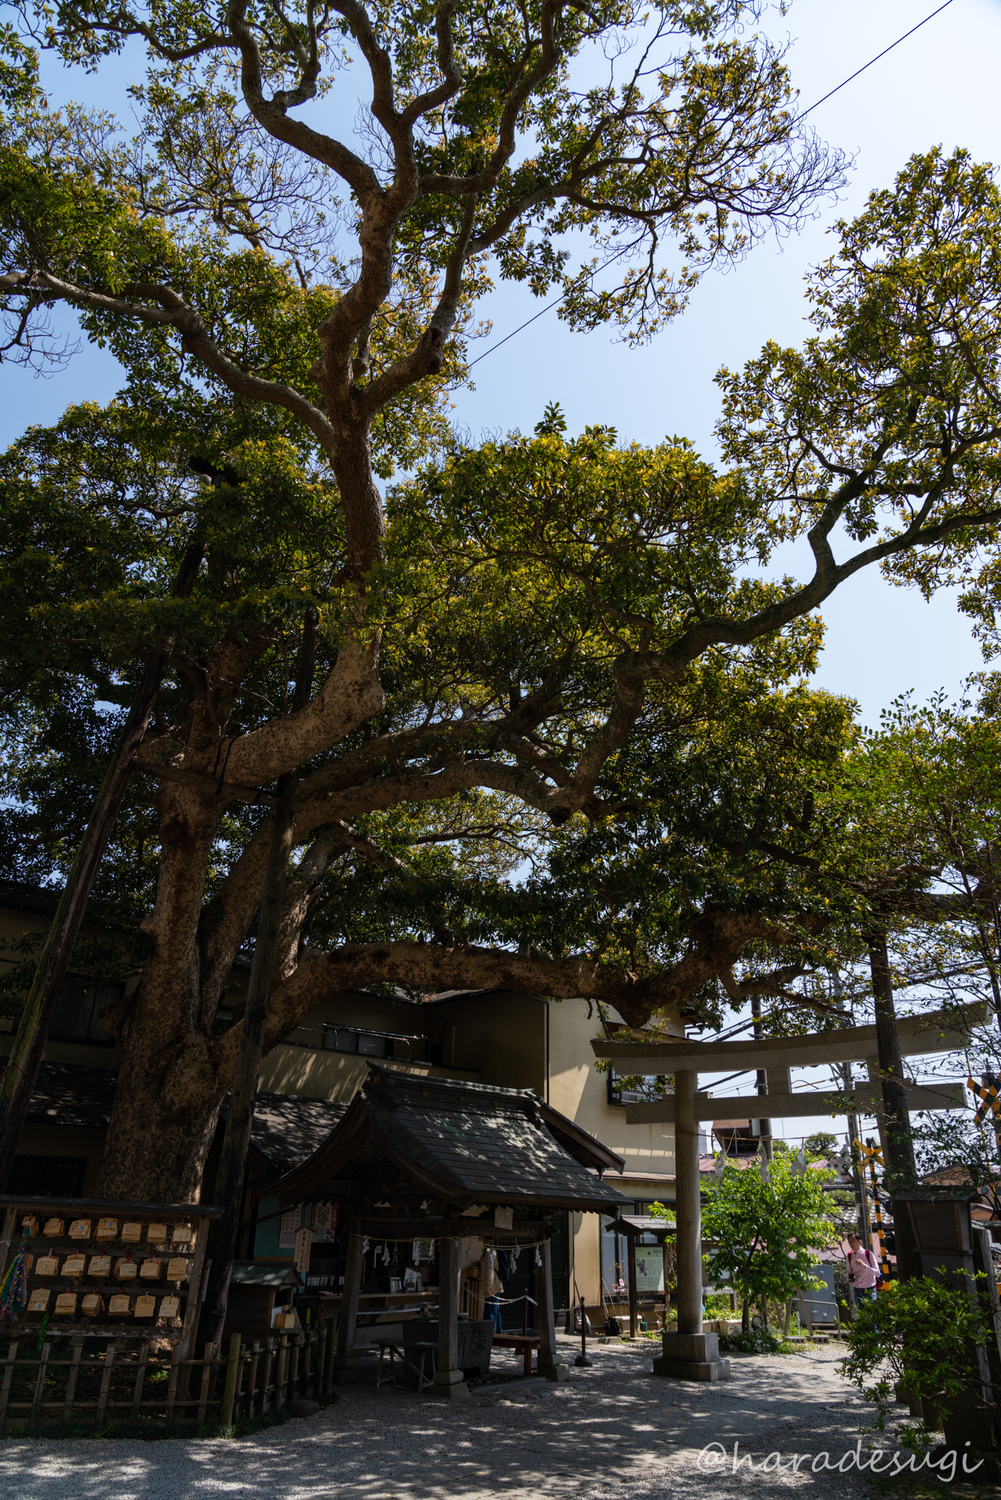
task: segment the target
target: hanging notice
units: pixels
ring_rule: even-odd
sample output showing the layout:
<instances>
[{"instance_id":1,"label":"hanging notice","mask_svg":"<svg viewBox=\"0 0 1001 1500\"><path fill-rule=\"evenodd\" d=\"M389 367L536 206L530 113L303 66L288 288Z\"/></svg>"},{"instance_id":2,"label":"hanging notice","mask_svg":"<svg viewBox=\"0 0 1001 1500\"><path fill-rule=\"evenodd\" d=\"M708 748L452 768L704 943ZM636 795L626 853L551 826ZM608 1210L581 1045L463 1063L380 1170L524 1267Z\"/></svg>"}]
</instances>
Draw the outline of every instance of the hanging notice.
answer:
<instances>
[{"instance_id":1,"label":"hanging notice","mask_svg":"<svg viewBox=\"0 0 1001 1500\"><path fill-rule=\"evenodd\" d=\"M315 1242L325 1242L332 1241L335 1237L338 1219L338 1205L333 1202L322 1202L314 1205L313 1214L313 1238Z\"/></svg>"},{"instance_id":2,"label":"hanging notice","mask_svg":"<svg viewBox=\"0 0 1001 1500\"><path fill-rule=\"evenodd\" d=\"M282 1214L278 1246L281 1248L294 1249L296 1232L300 1227L302 1216L302 1206L298 1205Z\"/></svg>"},{"instance_id":3,"label":"hanging notice","mask_svg":"<svg viewBox=\"0 0 1001 1500\"><path fill-rule=\"evenodd\" d=\"M636 1253L636 1292L662 1292L664 1288L663 1252L659 1246L646 1253L638 1247Z\"/></svg>"}]
</instances>

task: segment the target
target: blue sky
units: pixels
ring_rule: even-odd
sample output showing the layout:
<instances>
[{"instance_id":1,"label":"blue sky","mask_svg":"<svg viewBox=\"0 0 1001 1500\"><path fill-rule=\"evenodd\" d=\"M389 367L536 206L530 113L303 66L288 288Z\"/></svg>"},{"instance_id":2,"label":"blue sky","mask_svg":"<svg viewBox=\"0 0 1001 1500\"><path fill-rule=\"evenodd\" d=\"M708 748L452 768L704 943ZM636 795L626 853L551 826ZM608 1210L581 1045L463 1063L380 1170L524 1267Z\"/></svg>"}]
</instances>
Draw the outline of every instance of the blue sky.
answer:
<instances>
[{"instance_id":1,"label":"blue sky","mask_svg":"<svg viewBox=\"0 0 1001 1500\"><path fill-rule=\"evenodd\" d=\"M574 335L552 311L476 365L475 389L457 393L454 416L473 436L535 425L548 401L559 401L574 432L589 423L611 423L623 438L654 443L666 435L683 434L710 455L719 401L712 377L720 365L738 366L770 338L792 344L804 337L803 277L829 250L828 225L836 216L856 213L870 190L888 185L912 151L965 145L977 159L1001 162L1001 115L997 107L997 76L1001 52L1001 0L955 0L943 12L810 115L818 134L854 158L846 190L795 238L764 243L727 275L710 274L696 290L688 313L641 350L630 349L606 331ZM876 575L863 575L847 584L823 610L828 632L818 683L858 699L865 721L872 723L896 695L910 688L923 698L941 687L958 692L964 675L982 665L979 651L953 599L943 594L927 604L913 591L890 588ZM762 28L791 42L789 64L803 104L809 106L935 8L934 0L843 0L836 6L798 0L783 19L775 10L763 16ZM52 421L74 399L109 399L118 385L114 361L94 348L84 348L65 369L44 380L12 366L0 366L0 437L9 442L29 423ZM540 308L523 287L501 287L481 309L494 322L493 334L472 351L478 356ZM77 76L73 93L93 103L106 101L108 82ZM826 1121L789 1122L790 1135L800 1136ZM51 66L46 72L56 98L66 87ZM798 557L783 557L783 566L795 571Z\"/></svg>"}]
</instances>

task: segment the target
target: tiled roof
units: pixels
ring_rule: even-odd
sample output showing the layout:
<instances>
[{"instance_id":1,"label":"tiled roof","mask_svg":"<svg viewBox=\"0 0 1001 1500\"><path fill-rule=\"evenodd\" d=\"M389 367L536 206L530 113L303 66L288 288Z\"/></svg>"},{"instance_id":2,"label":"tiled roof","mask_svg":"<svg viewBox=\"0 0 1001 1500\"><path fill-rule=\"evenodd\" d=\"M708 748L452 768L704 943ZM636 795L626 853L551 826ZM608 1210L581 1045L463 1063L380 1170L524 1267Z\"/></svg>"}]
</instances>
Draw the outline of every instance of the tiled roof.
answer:
<instances>
[{"instance_id":1,"label":"tiled roof","mask_svg":"<svg viewBox=\"0 0 1001 1500\"><path fill-rule=\"evenodd\" d=\"M118 1074L108 1068L41 1062L27 1115L28 1124L44 1123L69 1126L105 1128L109 1121Z\"/></svg>"},{"instance_id":2,"label":"tiled roof","mask_svg":"<svg viewBox=\"0 0 1001 1500\"><path fill-rule=\"evenodd\" d=\"M370 1118L398 1154L460 1198L487 1203L555 1203L569 1207L599 1202L617 1208L625 1201L559 1145L543 1121L539 1103L534 1093L440 1079L418 1078L372 1066L361 1096Z\"/></svg>"},{"instance_id":3,"label":"tiled roof","mask_svg":"<svg viewBox=\"0 0 1001 1500\"><path fill-rule=\"evenodd\" d=\"M343 1116L348 1106L345 1102L319 1098L306 1098L275 1093L258 1093L251 1135L252 1146L280 1173L288 1172L308 1158L329 1135L332 1128Z\"/></svg>"}]
</instances>

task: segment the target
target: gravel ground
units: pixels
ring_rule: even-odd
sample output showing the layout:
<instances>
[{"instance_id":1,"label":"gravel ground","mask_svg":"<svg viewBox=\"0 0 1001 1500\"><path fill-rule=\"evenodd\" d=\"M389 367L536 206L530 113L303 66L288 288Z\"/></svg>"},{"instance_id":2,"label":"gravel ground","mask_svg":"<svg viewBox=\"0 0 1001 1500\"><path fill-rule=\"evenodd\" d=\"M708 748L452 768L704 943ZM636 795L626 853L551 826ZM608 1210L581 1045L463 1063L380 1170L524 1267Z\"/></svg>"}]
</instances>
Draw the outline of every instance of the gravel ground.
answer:
<instances>
[{"instance_id":1,"label":"gravel ground","mask_svg":"<svg viewBox=\"0 0 1001 1500\"><path fill-rule=\"evenodd\" d=\"M0 1445L0 1493L24 1500L198 1500L202 1496L266 1496L271 1500L485 1500L503 1494L522 1500L666 1500L716 1500L748 1490L801 1490L815 1500L860 1500L872 1492L857 1472L841 1473L789 1473L790 1455L829 1453L832 1465L856 1445L859 1424L869 1410L836 1371L841 1349L832 1343L790 1356L731 1357L732 1381L714 1387L655 1378L650 1373L651 1342L591 1347L594 1369L574 1371L567 1384L538 1382L481 1388L467 1402L438 1402L401 1388L347 1387L336 1405L307 1420L295 1420L242 1441L11 1441ZM760 1464L770 1452L783 1454L785 1472L732 1471L733 1444ZM495 1355L495 1366L518 1358L505 1351ZM575 1345L561 1338L571 1363ZM708 1444L721 1445L700 1459Z\"/></svg>"}]
</instances>

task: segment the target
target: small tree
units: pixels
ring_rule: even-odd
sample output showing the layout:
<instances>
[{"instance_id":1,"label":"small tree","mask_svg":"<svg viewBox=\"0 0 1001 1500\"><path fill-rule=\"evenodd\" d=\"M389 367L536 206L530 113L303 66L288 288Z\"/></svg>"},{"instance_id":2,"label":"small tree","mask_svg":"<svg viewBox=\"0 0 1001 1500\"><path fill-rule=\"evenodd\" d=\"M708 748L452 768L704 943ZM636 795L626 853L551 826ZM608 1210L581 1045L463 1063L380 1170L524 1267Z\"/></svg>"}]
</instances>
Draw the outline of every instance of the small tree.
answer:
<instances>
[{"instance_id":1,"label":"small tree","mask_svg":"<svg viewBox=\"0 0 1001 1500\"><path fill-rule=\"evenodd\" d=\"M767 1325L769 1300L783 1303L797 1291L815 1288L817 1283L810 1270L819 1249L831 1242L835 1231L821 1183L832 1174L825 1169L813 1167L797 1172L795 1160L783 1155L769 1162L766 1174L755 1167L740 1167L727 1163L721 1178L707 1189L703 1209L703 1237L714 1245L705 1258L714 1280L729 1282L743 1298L743 1324L747 1327L751 1305L757 1305Z\"/></svg>"}]
</instances>

